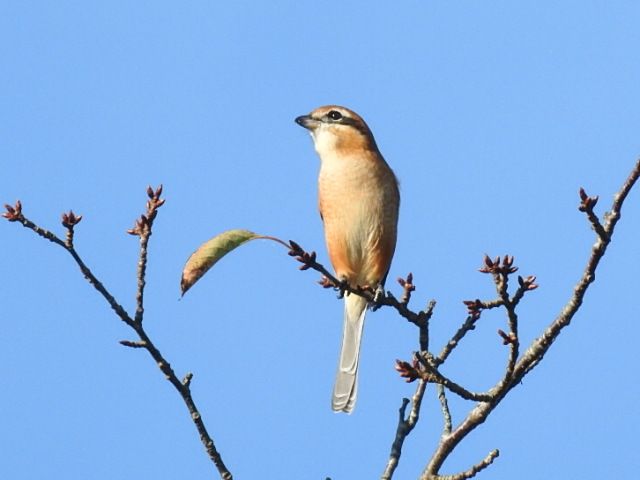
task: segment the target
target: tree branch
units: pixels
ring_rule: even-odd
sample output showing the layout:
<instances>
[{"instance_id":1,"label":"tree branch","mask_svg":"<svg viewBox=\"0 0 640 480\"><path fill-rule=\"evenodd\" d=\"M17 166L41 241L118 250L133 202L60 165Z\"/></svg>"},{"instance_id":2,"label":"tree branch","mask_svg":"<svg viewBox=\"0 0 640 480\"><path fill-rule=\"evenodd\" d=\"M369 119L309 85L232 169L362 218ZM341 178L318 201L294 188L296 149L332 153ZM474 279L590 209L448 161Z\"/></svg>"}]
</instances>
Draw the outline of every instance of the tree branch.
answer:
<instances>
[{"instance_id":1,"label":"tree branch","mask_svg":"<svg viewBox=\"0 0 640 480\"><path fill-rule=\"evenodd\" d=\"M431 477L434 480L464 480L469 479L473 477L478 473L486 468L493 463L493 461L499 456L499 452L496 448L488 454L484 459L477 464L473 466L468 470L454 475L448 475L442 476L438 475Z\"/></svg>"},{"instance_id":2,"label":"tree branch","mask_svg":"<svg viewBox=\"0 0 640 480\"><path fill-rule=\"evenodd\" d=\"M469 390L446 377L437 369L436 364L437 360L428 352L426 354L422 353L417 355L419 361L423 368L418 370L421 378L429 382L438 384L443 386L452 392L467 400L479 401L484 402L490 401L494 398L491 393L477 393Z\"/></svg>"},{"instance_id":3,"label":"tree branch","mask_svg":"<svg viewBox=\"0 0 640 480\"><path fill-rule=\"evenodd\" d=\"M638 160L622 187L615 196L610 212L605 213L605 223L601 230L595 226L592 218L593 210L597 197L588 197L591 201L589 206L586 210L587 215L598 236L582 276L575 287L571 297L558 316L538 339L534 340L516 366L513 379L518 382L540 362L544 355L563 329L570 324L571 320L582 304L584 297L589 286L595 279L596 270L601 260L604 255L613 235L615 227L621 216L621 210L624 202L633 187L640 177L640 160ZM579 208L582 212L585 204L582 188L581 195L582 202Z\"/></svg>"},{"instance_id":4,"label":"tree branch","mask_svg":"<svg viewBox=\"0 0 640 480\"><path fill-rule=\"evenodd\" d=\"M444 462L463 438L486 420L489 415L498 405L511 389L519 385L524 376L538 365L563 328L567 326L580 307L589 285L594 281L597 268L613 235L616 224L620 218L623 203L631 190L640 177L640 160L638 160L624 184L615 196L610 213L605 214L606 221L600 230L597 226L600 222L594 223L594 215L587 214L597 236L583 274L577 284L571 297L559 315L539 338L535 339L519 360L515 363L512 374L503 378L491 391L494 397L491 401L478 403L467 416L450 434L443 437L423 472L421 479L425 480L469 478L468 473L473 475L490 464L497 455L490 454L485 460L470 470L453 476L443 477L438 473ZM533 288L535 278L529 277L529 289ZM581 211L585 200L581 190ZM514 297L523 296L517 292ZM595 203L592 199L591 210ZM523 288L522 281L519 288Z\"/></svg>"},{"instance_id":5,"label":"tree branch","mask_svg":"<svg viewBox=\"0 0 640 480\"><path fill-rule=\"evenodd\" d=\"M390 456L385 469L380 480L389 480L392 478L400 459L404 442L415 426L419 419L420 409L427 383L425 380L419 380L416 391L411 399L412 408L408 417L406 417L406 411L407 407L410 402L408 398L403 398L401 406L399 410L399 418L394 441L391 448Z\"/></svg>"},{"instance_id":6,"label":"tree branch","mask_svg":"<svg viewBox=\"0 0 640 480\"><path fill-rule=\"evenodd\" d=\"M301 263L300 270L312 269L322 274L322 278L318 283L324 288L331 288L339 292L339 297L341 297L346 293L357 295L367 300L375 309L385 306L392 307L404 318L420 328L425 328L433 312L436 302L432 299L423 311L415 312L408 308L407 304L410 298L410 294L405 290L400 301L389 291L381 295L376 295L375 289L371 286L359 286L353 287L346 282L340 281L333 275L321 264L316 259L316 254L314 251L310 252L305 251L298 243L291 240L289 242L290 251L287 253ZM407 280L402 279L401 284Z\"/></svg>"},{"instance_id":7,"label":"tree branch","mask_svg":"<svg viewBox=\"0 0 640 480\"><path fill-rule=\"evenodd\" d=\"M315 252L307 253L293 241L289 241L290 254L302 264L301 269L313 269L323 274L321 284L326 288L332 288L342 295L346 293L362 296L376 309L385 306L392 307L401 316L418 327L420 350L415 356L413 363L398 361L396 368L407 381L419 380L411 401L405 397L399 410L395 437L382 479L391 479L399 463L404 442L419 420L421 406L428 382L436 383L444 422L441 438L420 477L424 480L462 480L471 478L491 464L500 453L494 449L484 459L465 471L451 475L440 475L440 469L450 454L469 433L482 424L512 389L519 385L523 378L538 365L548 350L579 309L614 233L625 199L640 177L640 159L615 197L610 211L600 219L594 210L599 197L590 197L580 188L580 211L584 212L597 237L582 275L576 285L570 298L559 314L540 336L521 355L516 309L526 292L537 287L534 276L518 277L518 287L512 296L509 292L509 275L518 270L513 265L513 257L507 256L493 260L486 256L482 271L492 274L498 297L490 301L473 300L464 302L468 310L468 317L436 357L429 350L429 322L436 304L432 300L424 310L416 312L408 307L414 288L412 274L398 280L404 291L399 300L389 291L380 293L371 286L352 286L336 278L323 266L317 262ZM148 188L147 212L139 218L130 233L140 237L140 249L137 272L136 308L134 317L130 316L86 265L74 247L74 228L83 219L71 211L62 215L62 223L66 230L65 240L35 224L23 215L21 202L6 206L5 218L11 222L18 222L41 237L65 249L74 260L87 280L102 296L120 319L135 331L140 340L121 340L121 344L130 348L147 350L161 371L178 392L187 407L204 447L223 480L233 479L208 432L192 397L190 388L193 375L188 372L181 381L169 363L149 338L143 326L148 243L157 211L163 203L160 187L155 190ZM467 333L473 330L483 310L504 307L507 315L508 332L498 331L505 345L509 345L509 354L504 376L486 393L475 393L455 383L440 373L439 366L445 362ZM477 403L460 423L454 428L445 389Z\"/></svg>"},{"instance_id":8,"label":"tree branch","mask_svg":"<svg viewBox=\"0 0 640 480\"><path fill-rule=\"evenodd\" d=\"M441 383L437 387L438 396L441 406L443 417L444 422L442 435L445 436L450 434L452 430L452 420L450 410L446 396L446 392L444 387Z\"/></svg>"},{"instance_id":9,"label":"tree branch","mask_svg":"<svg viewBox=\"0 0 640 480\"><path fill-rule=\"evenodd\" d=\"M207 430L191 394L190 387L192 374L187 374L184 381L180 381L167 361L148 336L142 325L144 309L143 305L146 270L148 241L151 235L153 222L164 200L160 198L162 186L154 191L149 187L148 192L149 198L146 215L142 215L133 228L128 233L140 236L141 247L139 256L137 273L138 287L136 297L136 310L135 319L131 317L87 266L73 246L74 228L82 218L70 212L62 215L62 223L67 231L65 242L53 233L40 227L25 217L22 212L22 205L19 200L14 206L5 205L6 211L2 216L11 222L17 222L44 238L61 247L70 254L86 279L103 297L121 320L137 333L139 341L120 340L122 345L132 348L142 348L148 351L166 378L175 388L183 400L209 457L216 467L222 480L232 480L232 475L224 463L221 456Z\"/></svg>"}]
</instances>

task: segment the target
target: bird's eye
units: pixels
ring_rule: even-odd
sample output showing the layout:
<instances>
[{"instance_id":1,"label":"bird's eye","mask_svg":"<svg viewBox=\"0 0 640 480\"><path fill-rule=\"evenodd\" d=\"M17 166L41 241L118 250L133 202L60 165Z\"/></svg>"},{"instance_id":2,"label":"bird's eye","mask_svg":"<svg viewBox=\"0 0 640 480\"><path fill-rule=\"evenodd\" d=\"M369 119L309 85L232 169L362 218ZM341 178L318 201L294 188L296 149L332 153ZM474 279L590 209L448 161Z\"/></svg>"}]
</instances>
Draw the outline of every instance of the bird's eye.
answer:
<instances>
[{"instance_id":1,"label":"bird's eye","mask_svg":"<svg viewBox=\"0 0 640 480\"><path fill-rule=\"evenodd\" d=\"M331 120L336 121L342 119L343 115L339 112L335 110L331 110L328 114L328 116Z\"/></svg>"}]
</instances>

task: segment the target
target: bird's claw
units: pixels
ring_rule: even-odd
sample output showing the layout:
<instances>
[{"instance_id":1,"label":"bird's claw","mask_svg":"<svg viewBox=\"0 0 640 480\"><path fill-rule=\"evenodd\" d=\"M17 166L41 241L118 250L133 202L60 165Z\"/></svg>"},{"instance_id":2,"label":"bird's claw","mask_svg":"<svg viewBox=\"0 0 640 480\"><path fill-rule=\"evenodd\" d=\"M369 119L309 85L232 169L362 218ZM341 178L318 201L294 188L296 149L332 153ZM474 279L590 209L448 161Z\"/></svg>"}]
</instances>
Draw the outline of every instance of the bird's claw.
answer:
<instances>
[{"instance_id":1,"label":"bird's claw","mask_svg":"<svg viewBox=\"0 0 640 480\"><path fill-rule=\"evenodd\" d=\"M382 300L384 299L385 295L384 289L382 285L380 283L375 290L373 297L372 304L372 311L374 311L378 309L382 306Z\"/></svg>"},{"instance_id":2,"label":"bird's claw","mask_svg":"<svg viewBox=\"0 0 640 480\"><path fill-rule=\"evenodd\" d=\"M337 299L342 299L345 295L346 292L348 295L347 289L348 285L348 281L345 278L341 278L339 283L336 287L336 290L338 293Z\"/></svg>"}]
</instances>

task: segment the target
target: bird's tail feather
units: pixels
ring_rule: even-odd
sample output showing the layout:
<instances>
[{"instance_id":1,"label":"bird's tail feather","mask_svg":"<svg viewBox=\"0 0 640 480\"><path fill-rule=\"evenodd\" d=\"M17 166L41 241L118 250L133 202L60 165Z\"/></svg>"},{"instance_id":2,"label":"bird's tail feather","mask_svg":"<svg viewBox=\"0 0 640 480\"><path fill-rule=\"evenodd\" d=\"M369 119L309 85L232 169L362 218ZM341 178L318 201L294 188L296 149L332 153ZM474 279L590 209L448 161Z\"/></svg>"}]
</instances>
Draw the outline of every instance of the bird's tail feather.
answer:
<instances>
[{"instance_id":1,"label":"bird's tail feather","mask_svg":"<svg viewBox=\"0 0 640 480\"><path fill-rule=\"evenodd\" d=\"M332 399L332 407L334 411L350 413L354 407L357 395L357 376L361 341L367 305L367 301L359 296L352 294L345 297L344 325L342 343L338 369Z\"/></svg>"}]
</instances>

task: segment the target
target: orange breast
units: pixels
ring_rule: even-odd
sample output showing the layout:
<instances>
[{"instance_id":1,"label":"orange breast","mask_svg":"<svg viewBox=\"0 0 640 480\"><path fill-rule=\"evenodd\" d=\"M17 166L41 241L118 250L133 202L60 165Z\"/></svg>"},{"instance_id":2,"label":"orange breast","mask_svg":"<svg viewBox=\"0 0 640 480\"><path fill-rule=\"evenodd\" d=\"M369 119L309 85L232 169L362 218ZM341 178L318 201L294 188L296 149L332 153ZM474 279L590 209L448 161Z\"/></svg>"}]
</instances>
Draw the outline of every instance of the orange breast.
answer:
<instances>
[{"instance_id":1,"label":"orange breast","mask_svg":"<svg viewBox=\"0 0 640 480\"><path fill-rule=\"evenodd\" d=\"M319 178L319 204L324 224L326 244L331 262L338 277L347 280L353 285L368 285L374 287L383 280L389 268L396 244L399 198L397 183L394 174L384 161L373 158L369 155L354 155L328 161L323 160Z\"/></svg>"}]
</instances>

